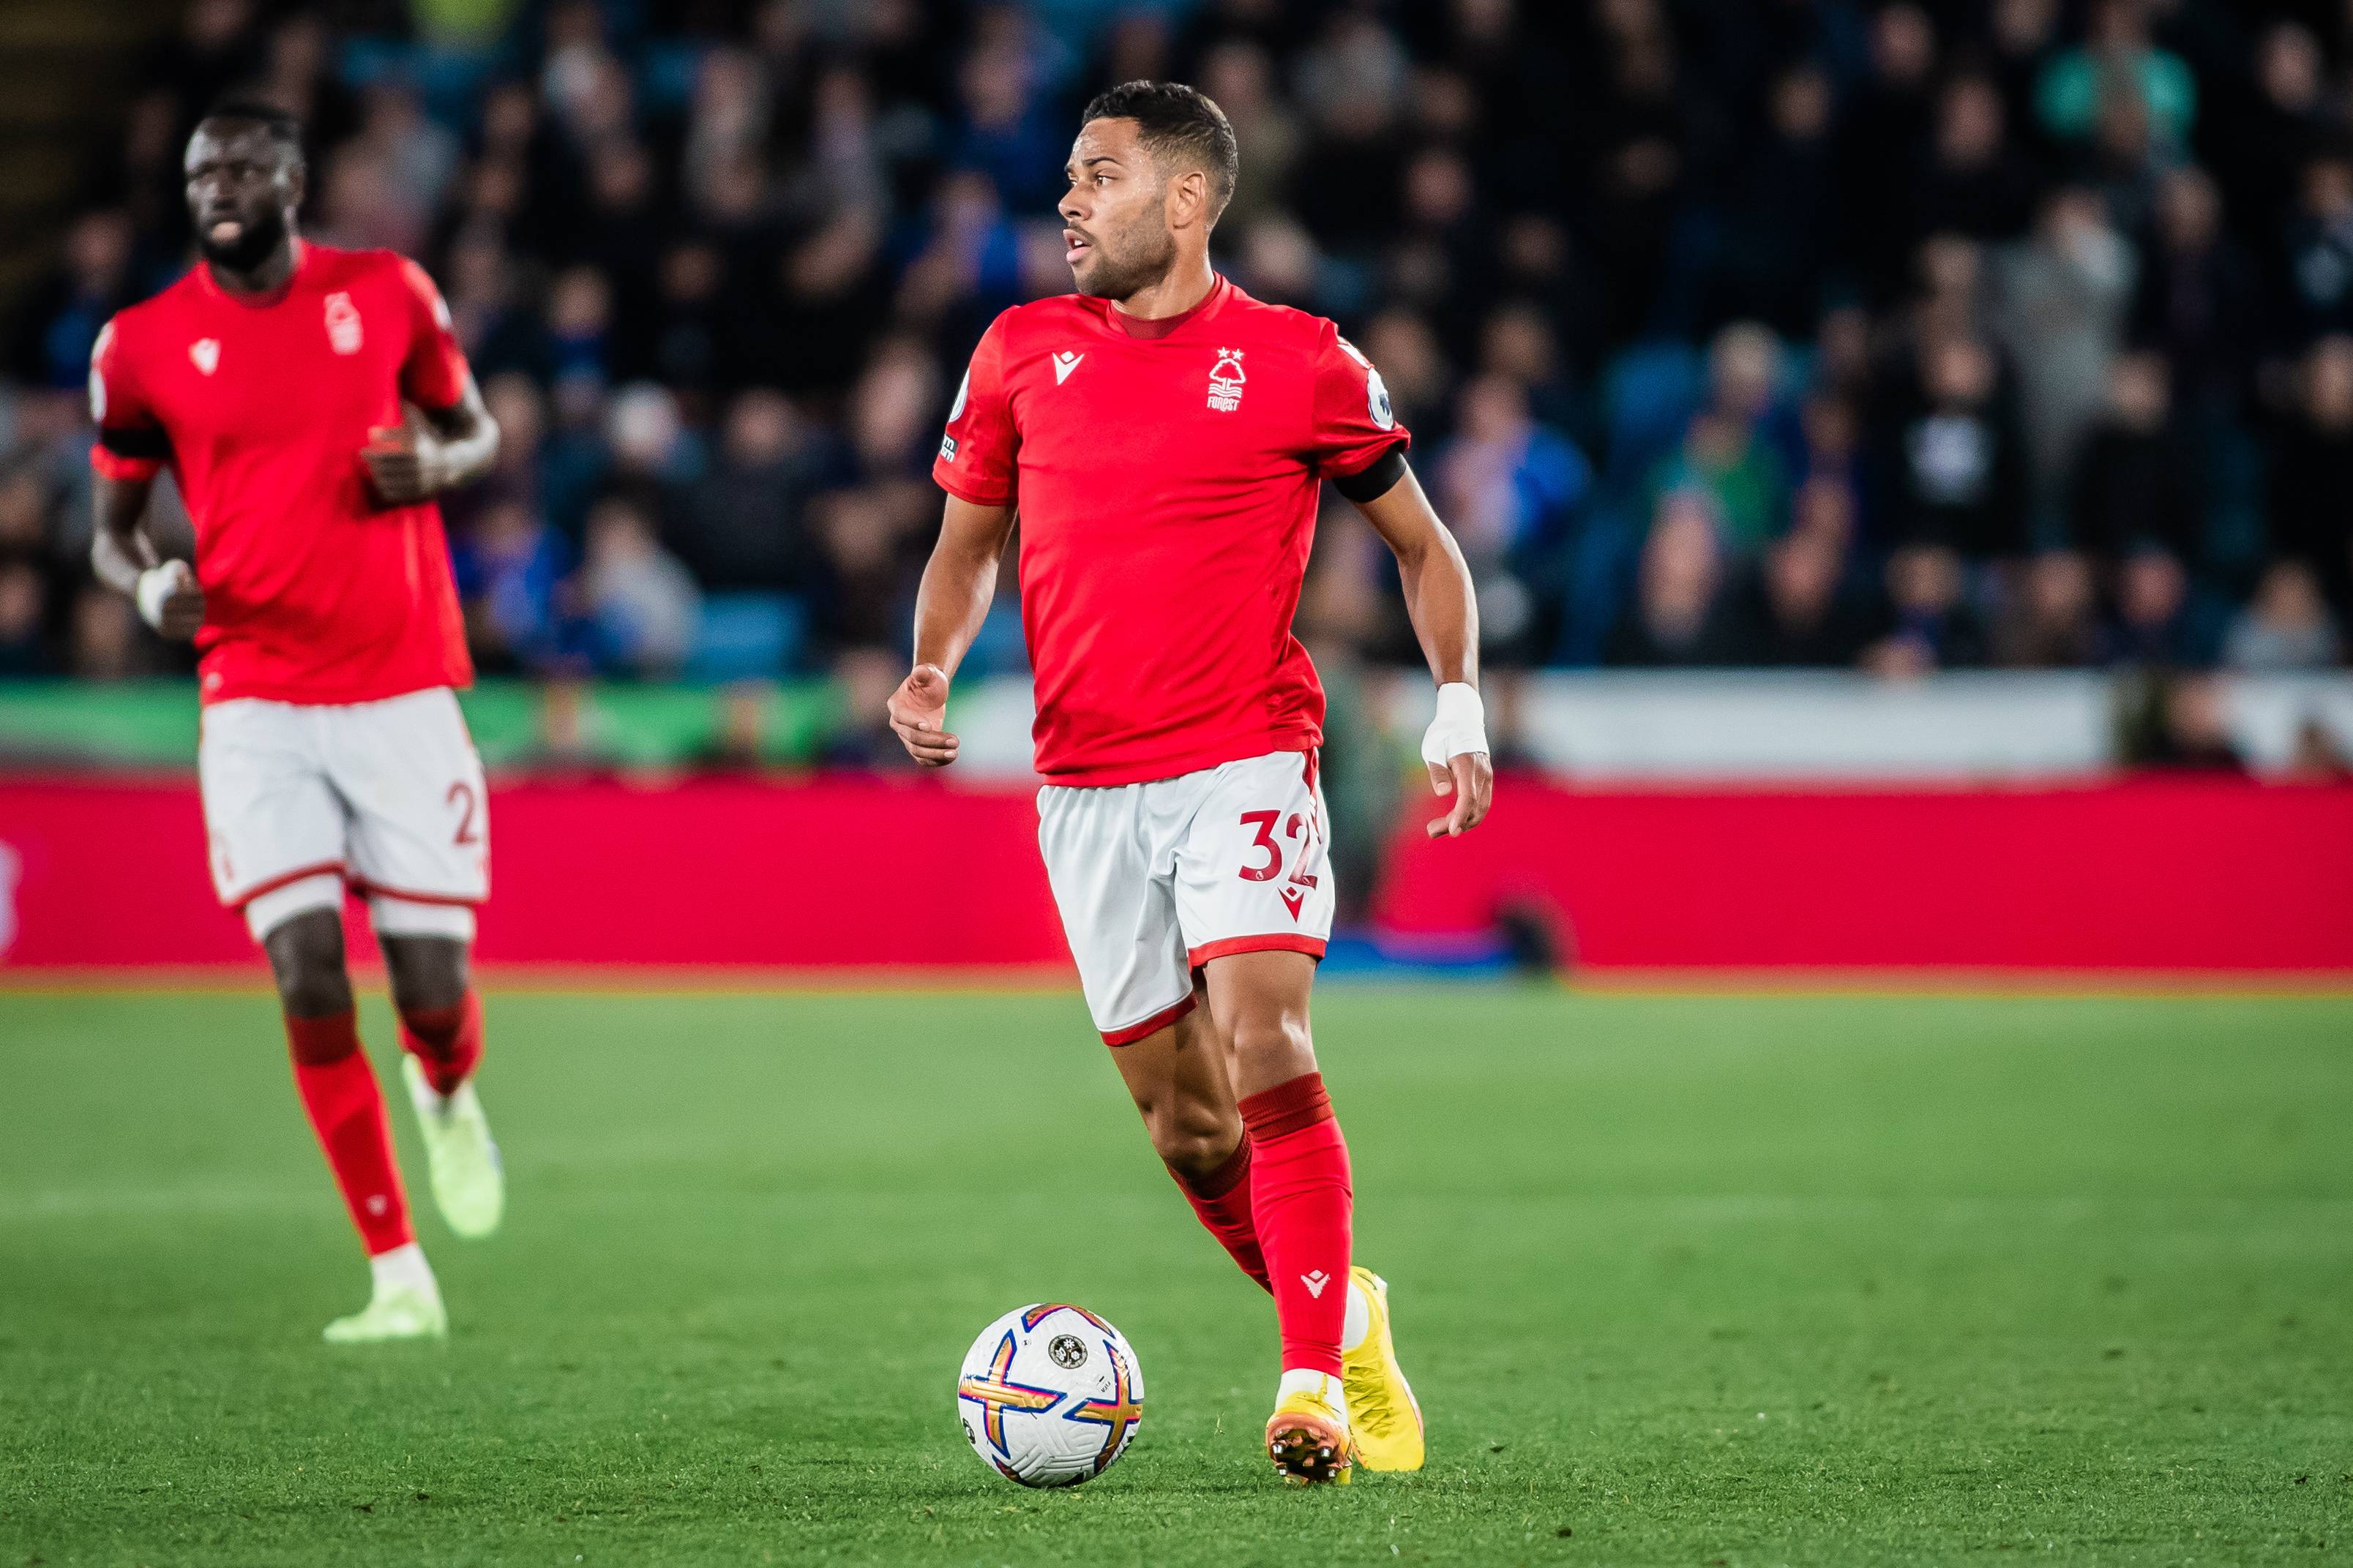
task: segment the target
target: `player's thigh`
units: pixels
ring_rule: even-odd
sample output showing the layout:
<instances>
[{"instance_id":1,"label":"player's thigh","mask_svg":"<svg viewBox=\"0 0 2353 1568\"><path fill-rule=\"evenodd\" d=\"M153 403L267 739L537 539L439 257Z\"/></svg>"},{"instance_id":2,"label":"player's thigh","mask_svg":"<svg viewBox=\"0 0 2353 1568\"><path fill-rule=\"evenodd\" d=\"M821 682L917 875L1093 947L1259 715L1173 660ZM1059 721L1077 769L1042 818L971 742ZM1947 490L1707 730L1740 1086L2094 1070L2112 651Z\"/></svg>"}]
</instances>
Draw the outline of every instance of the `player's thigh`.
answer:
<instances>
[{"instance_id":1,"label":"player's thigh","mask_svg":"<svg viewBox=\"0 0 2353 1568\"><path fill-rule=\"evenodd\" d=\"M1283 752L1219 767L1188 823L1176 856L1175 892L1189 963L1199 967L1225 955L1260 952L1287 952L1321 959L1332 927L1335 892L1326 837L1327 819L1314 779L1314 755Z\"/></svg>"},{"instance_id":2,"label":"player's thigh","mask_svg":"<svg viewBox=\"0 0 2353 1568\"><path fill-rule=\"evenodd\" d=\"M351 874L377 905L378 927L419 935L454 935L455 914L435 921L431 910L467 911L488 893L489 815L484 773L452 691L436 688L381 701L333 709L327 730L326 759L335 788L351 813ZM416 910L415 921L386 926L387 907ZM470 912L464 913L465 934L470 934Z\"/></svg>"},{"instance_id":3,"label":"player's thigh","mask_svg":"<svg viewBox=\"0 0 2353 1568\"><path fill-rule=\"evenodd\" d=\"M347 854L347 816L320 755L314 709L259 700L237 700L208 706L202 713L198 755L199 780L210 864L216 892L224 904L239 909L285 889L301 889L313 903L339 904Z\"/></svg>"},{"instance_id":4,"label":"player's thigh","mask_svg":"<svg viewBox=\"0 0 2353 1568\"><path fill-rule=\"evenodd\" d=\"M1039 792L1040 852L1095 1027L1115 1047L1145 1038L1191 1007L1193 990L1166 863L1155 863L1145 785L1084 789L1048 784Z\"/></svg>"}]
</instances>

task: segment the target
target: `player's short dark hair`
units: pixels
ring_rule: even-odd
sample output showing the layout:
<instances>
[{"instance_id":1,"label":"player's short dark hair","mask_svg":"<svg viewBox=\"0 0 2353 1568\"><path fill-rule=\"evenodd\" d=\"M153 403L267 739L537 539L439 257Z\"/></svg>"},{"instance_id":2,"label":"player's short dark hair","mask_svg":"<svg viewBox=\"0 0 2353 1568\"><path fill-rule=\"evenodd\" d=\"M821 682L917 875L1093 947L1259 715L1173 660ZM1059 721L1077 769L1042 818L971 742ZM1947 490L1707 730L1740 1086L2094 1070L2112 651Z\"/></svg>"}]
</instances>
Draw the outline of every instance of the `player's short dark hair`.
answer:
<instances>
[{"instance_id":1,"label":"player's short dark hair","mask_svg":"<svg viewBox=\"0 0 2353 1568\"><path fill-rule=\"evenodd\" d=\"M1239 145L1229 121L1214 100L1188 84L1135 79L1107 89L1088 102L1082 120L1132 119L1138 122L1140 139L1155 158L1171 157L1193 163L1207 174L1212 205L1211 221L1223 212L1235 188L1239 169Z\"/></svg>"},{"instance_id":2,"label":"player's short dark hair","mask_svg":"<svg viewBox=\"0 0 2353 1568\"><path fill-rule=\"evenodd\" d=\"M286 148L299 163L302 157L303 126L299 117L280 105L257 98L234 96L216 100L207 109L199 122L231 121L259 125L271 140Z\"/></svg>"}]
</instances>

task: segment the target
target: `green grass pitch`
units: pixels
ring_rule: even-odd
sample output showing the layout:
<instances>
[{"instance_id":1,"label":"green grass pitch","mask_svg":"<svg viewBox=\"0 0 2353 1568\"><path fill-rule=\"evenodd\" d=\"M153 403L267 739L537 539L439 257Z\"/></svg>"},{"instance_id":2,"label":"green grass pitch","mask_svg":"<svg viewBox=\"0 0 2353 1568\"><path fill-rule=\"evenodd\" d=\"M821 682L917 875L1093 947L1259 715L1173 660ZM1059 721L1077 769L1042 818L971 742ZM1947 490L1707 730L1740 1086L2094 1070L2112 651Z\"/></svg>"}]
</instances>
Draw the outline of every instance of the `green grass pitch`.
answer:
<instances>
[{"instance_id":1,"label":"green grass pitch","mask_svg":"<svg viewBox=\"0 0 2353 1568\"><path fill-rule=\"evenodd\" d=\"M333 1352L318 1329L362 1299L364 1270L297 1110L270 1004L261 994L0 994L0 1568L26 1564L1355 1563L2306 1563L2353 1558L2353 1006L2347 999L1649 996L1365 986L1319 999L1318 1040L1356 1161L1359 1254L1393 1280L1400 1343L1431 1420L1428 1471L1308 1494L1278 1488L1257 1447L1276 1373L1271 1308L1198 1228L1148 1147L1073 997L1013 994L493 994L484 1091L512 1177L507 1233L469 1247L419 1216L454 1316L447 1347ZM959 1436L950 1386L961 1351L990 1316L1035 1299L1079 1300L1122 1325L1145 1364L1150 1415L1124 1463L1075 1492L1025 1493L983 1470ZM365 1016L381 1068L393 1037L380 1001ZM395 1119L422 1199L406 1105Z\"/></svg>"}]
</instances>

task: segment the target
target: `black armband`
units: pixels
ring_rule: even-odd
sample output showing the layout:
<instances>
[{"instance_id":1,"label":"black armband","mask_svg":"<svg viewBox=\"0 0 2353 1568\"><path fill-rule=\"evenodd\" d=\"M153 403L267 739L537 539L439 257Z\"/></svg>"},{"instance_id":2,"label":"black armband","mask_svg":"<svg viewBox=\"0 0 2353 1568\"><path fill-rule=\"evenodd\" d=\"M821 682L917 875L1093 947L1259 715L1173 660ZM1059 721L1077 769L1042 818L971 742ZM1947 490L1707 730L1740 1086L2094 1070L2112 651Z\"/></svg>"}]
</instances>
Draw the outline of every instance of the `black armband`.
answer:
<instances>
[{"instance_id":1,"label":"black armband","mask_svg":"<svg viewBox=\"0 0 2353 1568\"><path fill-rule=\"evenodd\" d=\"M98 434L99 442L111 455L128 459L167 461L173 454L168 433L160 426L101 426Z\"/></svg>"},{"instance_id":2,"label":"black armband","mask_svg":"<svg viewBox=\"0 0 2353 1568\"><path fill-rule=\"evenodd\" d=\"M1377 500L1392 489L1406 474L1408 468L1404 448L1400 446L1392 446L1365 468L1354 474L1334 477L1330 482L1349 501L1361 506Z\"/></svg>"}]
</instances>

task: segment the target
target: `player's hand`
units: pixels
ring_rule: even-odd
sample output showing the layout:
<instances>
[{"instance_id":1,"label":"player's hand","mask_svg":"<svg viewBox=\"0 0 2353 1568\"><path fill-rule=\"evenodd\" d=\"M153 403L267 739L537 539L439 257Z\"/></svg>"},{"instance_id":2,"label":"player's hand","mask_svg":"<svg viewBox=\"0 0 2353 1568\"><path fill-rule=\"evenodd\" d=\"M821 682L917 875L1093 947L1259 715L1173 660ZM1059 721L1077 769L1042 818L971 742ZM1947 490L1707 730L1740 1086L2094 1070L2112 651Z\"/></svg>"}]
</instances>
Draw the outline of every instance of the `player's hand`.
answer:
<instances>
[{"instance_id":1,"label":"player's hand","mask_svg":"<svg viewBox=\"0 0 2353 1568\"><path fill-rule=\"evenodd\" d=\"M1493 787L1493 773L1489 754L1482 752L1455 754L1444 765L1428 764L1434 793L1441 797L1452 796L1451 810L1428 823L1426 830L1430 837L1458 837L1478 825L1491 809Z\"/></svg>"},{"instance_id":2,"label":"player's hand","mask_svg":"<svg viewBox=\"0 0 2353 1568\"><path fill-rule=\"evenodd\" d=\"M888 700L887 707L892 729L915 762L929 767L945 766L956 760L958 739L944 730L944 710L949 689L949 678L934 664L918 664Z\"/></svg>"},{"instance_id":3,"label":"player's hand","mask_svg":"<svg viewBox=\"0 0 2353 1568\"><path fill-rule=\"evenodd\" d=\"M386 506L406 506L426 500L445 488L448 477L438 439L405 426L371 429L369 442L360 454L378 500Z\"/></svg>"},{"instance_id":4,"label":"player's hand","mask_svg":"<svg viewBox=\"0 0 2353 1568\"><path fill-rule=\"evenodd\" d=\"M176 640L191 640L203 625L205 597L187 562L174 558L146 571L140 575L134 598L142 619L165 637Z\"/></svg>"},{"instance_id":5,"label":"player's hand","mask_svg":"<svg viewBox=\"0 0 2353 1568\"><path fill-rule=\"evenodd\" d=\"M1489 812L1493 795L1493 773L1483 726L1483 706L1477 689L1467 683L1449 682L1439 689L1435 716L1423 740L1421 751L1435 795L1452 797L1450 810L1425 826L1430 837L1457 837L1478 825Z\"/></svg>"}]
</instances>

